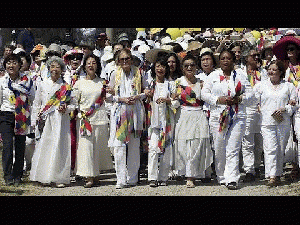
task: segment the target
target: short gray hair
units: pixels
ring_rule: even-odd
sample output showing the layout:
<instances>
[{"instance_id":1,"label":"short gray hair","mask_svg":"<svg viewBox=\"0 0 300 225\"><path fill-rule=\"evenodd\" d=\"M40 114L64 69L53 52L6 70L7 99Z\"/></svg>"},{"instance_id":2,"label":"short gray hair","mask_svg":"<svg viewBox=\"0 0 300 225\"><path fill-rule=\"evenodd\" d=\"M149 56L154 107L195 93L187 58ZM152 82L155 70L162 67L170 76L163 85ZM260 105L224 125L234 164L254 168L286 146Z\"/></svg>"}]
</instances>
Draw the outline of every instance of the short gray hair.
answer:
<instances>
[{"instance_id":1,"label":"short gray hair","mask_svg":"<svg viewBox=\"0 0 300 225\"><path fill-rule=\"evenodd\" d=\"M66 70L66 66L62 58L61 58L57 56L53 56L49 58L46 63L48 70L50 70L50 66L53 62L57 62L61 67L62 71L65 71Z\"/></svg>"}]
</instances>

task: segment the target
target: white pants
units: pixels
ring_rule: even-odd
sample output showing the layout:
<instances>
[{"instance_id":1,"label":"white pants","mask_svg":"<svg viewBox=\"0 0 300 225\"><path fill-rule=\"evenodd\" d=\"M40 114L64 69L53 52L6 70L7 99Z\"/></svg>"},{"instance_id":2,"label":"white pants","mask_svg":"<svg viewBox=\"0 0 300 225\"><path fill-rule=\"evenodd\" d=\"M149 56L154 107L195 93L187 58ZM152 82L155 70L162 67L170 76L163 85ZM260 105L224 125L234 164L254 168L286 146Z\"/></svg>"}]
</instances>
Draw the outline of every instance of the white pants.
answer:
<instances>
[{"instance_id":1,"label":"white pants","mask_svg":"<svg viewBox=\"0 0 300 225\"><path fill-rule=\"evenodd\" d=\"M213 140L215 152L215 168L218 182L227 184L231 182L238 182L240 178L239 165L239 155L240 149L246 126L246 119L237 118L234 121L230 129L224 138L224 131L219 132L219 128L220 124L217 120L211 120L210 123L213 135Z\"/></svg>"},{"instance_id":2,"label":"white pants","mask_svg":"<svg viewBox=\"0 0 300 225\"><path fill-rule=\"evenodd\" d=\"M159 136L160 132L159 129L153 129L149 142L148 164L148 180L168 181L168 174L171 168L171 154L172 146L170 146L166 148L164 153L159 153L160 151L158 147L158 143L160 135Z\"/></svg>"},{"instance_id":3,"label":"white pants","mask_svg":"<svg viewBox=\"0 0 300 225\"><path fill-rule=\"evenodd\" d=\"M28 172L31 168L31 165L32 157L34 153L35 147L35 140L34 138L30 138L26 137L26 144L24 158L25 158L25 162L26 166L25 165L24 170L28 170Z\"/></svg>"},{"instance_id":4,"label":"white pants","mask_svg":"<svg viewBox=\"0 0 300 225\"><path fill-rule=\"evenodd\" d=\"M117 185L125 185L127 184L132 185L130 184L135 185L138 181L138 172L140 165L140 138L134 138L134 134L130 134L130 141L127 145L128 150L126 155L126 146L122 146L114 147L114 151L115 167L117 179Z\"/></svg>"},{"instance_id":5,"label":"white pants","mask_svg":"<svg viewBox=\"0 0 300 225\"><path fill-rule=\"evenodd\" d=\"M265 176L266 178L278 176L281 176L283 171L284 156L285 150L290 134L290 130L291 126L289 125L262 125L261 129L263 138L263 143L265 163Z\"/></svg>"},{"instance_id":6,"label":"white pants","mask_svg":"<svg viewBox=\"0 0 300 225\"><path fill-rule=\"evenodd\" d=\"M255 168L259 168L260 165L263 148L263 144L262 135L259 133L248 133L243 137L242 148L242 152L244 168L245 172L255 174Z\"/></svg>"}]
</instances>

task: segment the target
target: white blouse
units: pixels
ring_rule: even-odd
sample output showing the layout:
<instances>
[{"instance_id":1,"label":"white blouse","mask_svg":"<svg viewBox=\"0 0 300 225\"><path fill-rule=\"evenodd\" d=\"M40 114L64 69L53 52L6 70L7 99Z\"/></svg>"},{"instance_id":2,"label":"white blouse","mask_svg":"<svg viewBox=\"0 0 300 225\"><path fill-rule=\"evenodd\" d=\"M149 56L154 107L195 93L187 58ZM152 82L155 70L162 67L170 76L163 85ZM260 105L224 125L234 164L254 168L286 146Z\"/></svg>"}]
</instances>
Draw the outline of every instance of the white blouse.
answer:
<instances>
[{"instance_id":1,"label":"white blouse","mask_svg":"<svg viewBox=\"0 0 300 225\"><path fill-rule=\"evenodd\" d=\"M73 89L74 94L75 98L78 102L79 112L78 116L80 119L81 115L80 110L84 111L85 112L89 111L90 107L94 104L96 100L100 95L102 90L103 84L103 79L101 78L96 77L96 78L92 80L82 79L77 81L74 86ZM106 112L105 103L95 112L89 117L90 123L93 125L101 125L108 124L109 120Z\"/></svg>"},{"instance_id":2,"label":"white blouse","mask_svg":"<svg viewBox=\"0 0 300 225\"><path fill-rule=\"evenodd\" d=\"M238 105L238 109L237 118L246 118L246 109L245 111L246 106L251 105L254 99L254 94L251 87L250 83L247 78L247 75L241 69L233 70L231 73L230 79L228 80L225 79L221 81L220 77L223 76L223 72L221 69L217 69L210 74L207 80L202 89L201 96L202 94L202 99L210 105L210 117L218 120L222 111L226 108L226 105L218 104L217 101L219 97L224 96L228 96L228 91L230 91L233 97L235 93L235 88L239 81L241 81L243 94L242 95L242 102ZM236 71L236 76L234 80L234 71Z\"/></svg>"},{"instance_id":3,"label":"white blouse","mask_svg":"<svg viewBox=\"0 0 300 225\"><path fill-rule=\"evenodd\" d=\"M9 75L8 75L0 78L0 111L5 111L14 112L15 110L15 105L11 103L9 99L10 97L13 93L8 87ZM33 85L29 93L29 102L33 102L33 101L35 94L35 88ZM12 84L15 83L17 84L21 82L20 78L18 78L14 81L12 81ZM30 77L27 78L30 79ZM21 74L20 76L22 76Z\"/></svg>"},{"instance_id":4,"label":"white blouse","mask_svg":"<svg viewBox=\"0 0 300 225\"><path fill-rule=\"evenodd\" d=\"M281 108L285 108L286 111L283 114L284 121L281 122L280 125L290 125L290 118L294 112L295 108L288 104L289 100L296 100L296 93L295 88L293 84L285 81L281 81L281 83L276 86L272 84L270 80L269 80L258 83L254 88L255 96L257 98L261 108L262 118L262 125L279 125L279 123L271 116L274 111Z\"/></svg>"}]
</instances>

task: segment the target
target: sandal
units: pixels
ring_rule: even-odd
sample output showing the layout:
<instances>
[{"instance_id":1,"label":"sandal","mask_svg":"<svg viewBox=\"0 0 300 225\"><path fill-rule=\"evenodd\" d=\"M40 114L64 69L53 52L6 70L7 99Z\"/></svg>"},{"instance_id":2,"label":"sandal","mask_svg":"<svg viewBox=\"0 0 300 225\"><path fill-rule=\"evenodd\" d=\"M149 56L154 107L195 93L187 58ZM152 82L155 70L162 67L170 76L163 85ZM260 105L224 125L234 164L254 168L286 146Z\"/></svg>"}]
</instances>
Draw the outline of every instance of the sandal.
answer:
<instances>
[{"instance_id":1,"label":"sandal","mask_svg":"<svg viewBox=\"0 0 300 225\"><path fill-rule=\"evenodd\" d=\"M195 188L195 184L194 184L193 180L187 180L186 187L189 188Z\"/></svg>"}]
</instances>

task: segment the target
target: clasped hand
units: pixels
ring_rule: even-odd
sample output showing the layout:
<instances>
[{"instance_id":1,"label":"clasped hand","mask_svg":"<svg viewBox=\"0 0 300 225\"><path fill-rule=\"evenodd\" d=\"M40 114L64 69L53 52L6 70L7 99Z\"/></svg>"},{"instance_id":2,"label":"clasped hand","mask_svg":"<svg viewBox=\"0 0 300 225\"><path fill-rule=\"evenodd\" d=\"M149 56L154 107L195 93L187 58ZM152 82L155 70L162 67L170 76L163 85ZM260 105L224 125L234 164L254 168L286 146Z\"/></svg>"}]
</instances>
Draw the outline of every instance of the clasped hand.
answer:
<instances>
[{"instance_id":1,"label":"clasped hand","mask_svg":"<svg viewBox=\"0 0 300 225\"><path fill-rule=\"evenodd\" d=\"M234 105L239 103L239 97L238 97L222 96L218 98L218 103L221 104L226 105L230 105L228 106Z\"/></svg>"}]
</instances>

